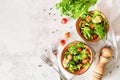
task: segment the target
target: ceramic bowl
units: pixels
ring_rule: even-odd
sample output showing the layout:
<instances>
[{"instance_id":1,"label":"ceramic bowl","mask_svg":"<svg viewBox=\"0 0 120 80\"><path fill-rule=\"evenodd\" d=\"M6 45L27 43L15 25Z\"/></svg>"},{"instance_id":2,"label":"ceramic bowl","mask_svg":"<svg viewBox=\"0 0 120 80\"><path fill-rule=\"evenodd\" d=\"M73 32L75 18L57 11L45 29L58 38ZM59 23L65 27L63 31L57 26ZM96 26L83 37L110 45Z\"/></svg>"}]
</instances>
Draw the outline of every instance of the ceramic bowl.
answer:
<instances>
[{"instance_id":1,"label":"ceramic bowl","mask_svg":"<svg viewBox=\"0 0 120 80\"><path fill-rule=\"evenodd\" d=\"M93 54L92 56L93 53L91 48L86 44L82 42L78 41L74 41L72 42L71 42L65 46L62 52L61 57L61 64L64 69L69 72L73 74L78 75L82 74L88 70L92 63L92 58ZM74 65L78 67L80 67L80 69L75 69L73 72L69 69L71 68L75 68L71 66ZM72 55L72 60L70 56L70 55ZM78 60L75 60L76 59ZM73 65L70 65L71 64Z\"/></svg>"},{"instance_id":2,"label":"ceramic bowl","mask_svg":"<svg viewBox=\"0 0 120 80\"><path fill-rule=\"evenodd\" d=\"M96 10L94 11L89 11L88 14L84 15L83 17L79 17L76 22L76 28L77 32L82 39L86 41L93 42L94 42L98 41L102 39L106 39L107 34L109 30L109 25L108 21L106 17L102 12ZM101 26L101 29L99 29L99 26ZM102 38L101 36L102 34Z\"/></svg>"}]
</instances>

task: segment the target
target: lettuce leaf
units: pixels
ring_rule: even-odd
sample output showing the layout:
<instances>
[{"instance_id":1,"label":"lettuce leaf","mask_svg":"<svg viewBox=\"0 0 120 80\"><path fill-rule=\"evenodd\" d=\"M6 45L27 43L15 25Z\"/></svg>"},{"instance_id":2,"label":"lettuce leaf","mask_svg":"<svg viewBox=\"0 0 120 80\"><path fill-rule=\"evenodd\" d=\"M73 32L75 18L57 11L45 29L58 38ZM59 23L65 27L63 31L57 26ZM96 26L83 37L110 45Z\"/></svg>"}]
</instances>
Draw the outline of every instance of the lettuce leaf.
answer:
<instances>
[{"instance_id":1,"label":"lettuce leaf","mask_svg":"<svg viewBox=\"0 0 120 80\"><path fill-rule=\"evenodd\" d=\"M100 25L97 24L95 28L94 33L96 33L97 34L99 38L105 39L106 37L106 31L105 27L99 24Z\"/></svg>"},{"instance_id":2,"label":"lettuce leaf","mask_svg":"<svg viewBox=\"0 0 120 80\"><path fill-rule=\"evenodd\" d=\"M97 1L98 0L62 0L62 1L56 4L56 9L60 9L61 13L61 15L66 15L71 17L75 19L81 16L87 12L88 12L89 7L93 6Z\"/></svg>"},{"instance_id":3,"label":"lettuce leaf","mask_svg":"<svg viewBox=\"0 0 120 80\"><path fill-rule=\"evenodd\" d=\"M84 37L88 40L92 39L92 30L88 27L85 26L81 28L81 32L82 31Z\"/></svg>"}]
</instances>

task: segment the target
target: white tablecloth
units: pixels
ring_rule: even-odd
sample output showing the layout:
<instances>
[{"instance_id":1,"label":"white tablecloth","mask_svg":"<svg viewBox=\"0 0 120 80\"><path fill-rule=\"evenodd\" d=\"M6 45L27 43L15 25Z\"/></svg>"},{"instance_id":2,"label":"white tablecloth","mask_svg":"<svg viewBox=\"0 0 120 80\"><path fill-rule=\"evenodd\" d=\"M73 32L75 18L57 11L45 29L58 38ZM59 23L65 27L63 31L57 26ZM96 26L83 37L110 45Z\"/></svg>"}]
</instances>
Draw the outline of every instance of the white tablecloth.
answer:
<instances>
[{"instance_id":1,"label":"white tablecloth","mask_svg":"<svg viewBox=\"0 0 120 80\"><path fill-rule=\"evenodd\" d=\"M40 58L40 54L45 54L51 56L52 52L51 51L51 42L53 42L53 40L59 40L64 39L64 33L69 32L71 32L71 36L70 39L67 39L67 43L73 40L81 40L81 39L78 35L75 28L75 20L73 20L68 17L68 23L64 25L65 24L61 24L61 18L60 13L59 11L55 9L55 4L61 0L0 0L0 79L3 80L59 80L59 75L54 70L54 69L45 64ZM119 6L120 0L99 0L98 4L94 7L92 8L101 10L107 17L109 20L111 24L111 26L115 33L118 47L119 50L120 48L120 28L119 30L120 24L120 4ZM119 78L120 70L119 65L120 67L120 57L118 52L118 55L113 58L115 59L110 61L116 61L112 63L114 64L109 64L107 65L107 69L103 78L103 80L118 80ZM91 67L91 69L84 74L82 75L75 76L73 80L88 80L88 75L90 74L93 67ZM93 65L94 67L95 63L95 61ZM113 40L114 38L110 39Z\"/></svg>"}]
</instances>

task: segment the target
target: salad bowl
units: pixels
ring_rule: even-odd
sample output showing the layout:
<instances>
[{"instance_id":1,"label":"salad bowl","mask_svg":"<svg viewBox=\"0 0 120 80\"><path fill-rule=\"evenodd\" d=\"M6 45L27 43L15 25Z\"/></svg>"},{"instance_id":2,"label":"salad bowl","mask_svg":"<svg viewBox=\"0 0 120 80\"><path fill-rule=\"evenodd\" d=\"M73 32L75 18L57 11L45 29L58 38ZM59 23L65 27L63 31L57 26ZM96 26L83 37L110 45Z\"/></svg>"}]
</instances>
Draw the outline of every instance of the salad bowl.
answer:
<instances>
[{"instance_id":1,"label":"salad bowl","mask_svg":"<svg viewBox=\"0 0 120 80\"><path fill-rule=\"evenodd\" d=\"M90 11L82 16L83 17L79 17L76 22L76 29L79 35L83 40L93 42L97 41L103 39L101 40L105 40L107 35L107 33L109 30L109 23L105 15L101 12L97 10L93 10L95 11Z\"/></svg>"},{"instance_id":2,"label":"salad bowl","mask_svg":"<svg viewBox=\"0 0 120 80\"><path fill-rule=\"evenodd\" d=\"M79 75L87 71L91 65L92 63L92 54L93 54L92 50L89 46L82 42L78 41L75 41L71 42L67 45L65 47L62 52L61 57L61 64L64 69L68 72L75 75Z\"/></svg>"}]
</instances>

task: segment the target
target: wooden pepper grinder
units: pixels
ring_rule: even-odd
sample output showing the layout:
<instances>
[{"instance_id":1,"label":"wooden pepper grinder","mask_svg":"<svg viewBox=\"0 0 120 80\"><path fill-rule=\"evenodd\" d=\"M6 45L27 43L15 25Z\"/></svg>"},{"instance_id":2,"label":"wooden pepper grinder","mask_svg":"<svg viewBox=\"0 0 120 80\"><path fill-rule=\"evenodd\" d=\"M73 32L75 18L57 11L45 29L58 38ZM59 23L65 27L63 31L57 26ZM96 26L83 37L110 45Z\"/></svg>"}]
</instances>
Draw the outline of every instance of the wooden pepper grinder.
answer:
<instances>
[{"instance_id":1,"label":"wooden pepper grinder","mask_svg":"<svg viewBox=\"0 0 120 80\"><path fill-rule=\"evenodd\" d=\"M91 77L91 80L102 80L102 77L104 73L105 65L107 64L113 53L113 51L111 49L107 48L103 48L101 54L99 58L100 58L97 64L93 70L93 73Z\"/></svg>"}]
</instances>

